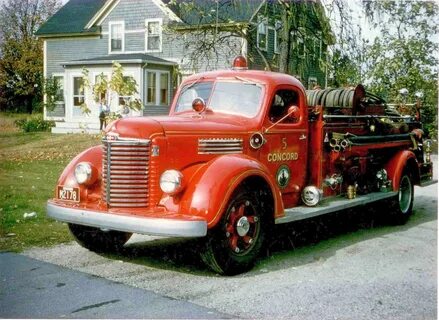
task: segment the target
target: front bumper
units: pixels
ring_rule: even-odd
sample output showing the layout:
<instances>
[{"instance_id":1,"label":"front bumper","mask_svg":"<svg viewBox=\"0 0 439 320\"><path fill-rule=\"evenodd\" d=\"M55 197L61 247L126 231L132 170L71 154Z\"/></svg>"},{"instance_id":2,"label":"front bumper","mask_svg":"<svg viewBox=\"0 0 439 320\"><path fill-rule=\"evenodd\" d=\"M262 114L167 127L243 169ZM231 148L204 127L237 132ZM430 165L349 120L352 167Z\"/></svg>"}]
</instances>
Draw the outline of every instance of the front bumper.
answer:
<instances>
[{"instance_id":1,"label":"front bumper","mask_svg":"<svg viewBox=\"0 0 439 320\"><path fill-rule=\"evenodd\" d=\"M62 206L52 201L48 201L47 206L47 212L48 216L60 221L105 229L150 235L170 236L179 237L204 237L207 233L207 222L203 220L181 215L171 218L164 218L137 216L130 215L129 213L119 214L87 210L79 208L74 208Z\"/></svg>"}]
</instances>

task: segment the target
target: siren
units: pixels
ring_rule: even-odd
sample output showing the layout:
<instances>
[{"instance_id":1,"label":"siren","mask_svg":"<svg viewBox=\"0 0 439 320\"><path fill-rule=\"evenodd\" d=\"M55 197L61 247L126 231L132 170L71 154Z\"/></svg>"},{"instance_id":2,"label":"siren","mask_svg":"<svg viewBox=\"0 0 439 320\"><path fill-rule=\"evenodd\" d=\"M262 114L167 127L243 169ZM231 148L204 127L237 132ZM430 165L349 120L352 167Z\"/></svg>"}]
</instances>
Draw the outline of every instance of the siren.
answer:
<instances>
[{"instance_id":1,"label":"siren","mask_svg":"<svg viewBox=\"0 0 439 320\"><path fill-rule=\"evenodd\" d=\"M234 59L232 69L235 70L246 70L248 69L247 62L246 58L244 56L240 55Z\"/></svg>"}]
</instances>

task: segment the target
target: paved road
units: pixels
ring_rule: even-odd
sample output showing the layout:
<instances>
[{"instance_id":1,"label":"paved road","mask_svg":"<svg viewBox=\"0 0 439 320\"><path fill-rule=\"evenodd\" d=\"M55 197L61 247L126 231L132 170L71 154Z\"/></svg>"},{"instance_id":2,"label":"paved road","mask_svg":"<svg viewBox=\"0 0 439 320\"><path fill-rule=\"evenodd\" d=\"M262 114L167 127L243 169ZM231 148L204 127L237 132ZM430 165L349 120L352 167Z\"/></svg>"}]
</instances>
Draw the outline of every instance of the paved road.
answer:
<instances>
[{"instance_id":1,"label":"paved road","mask_svg":"<svg viewBox=\"0 0 439 320\"><path fill-rule=\"evenodd\" d=\"M181 318L185 319L192 318L200 319L227 318L229 317L221 313L183 301L161 296L150 291L135 288L108 280L92 275L68 269L13 253L0 253L0 318L124 318Z\"/></svg>"}]
</instances>

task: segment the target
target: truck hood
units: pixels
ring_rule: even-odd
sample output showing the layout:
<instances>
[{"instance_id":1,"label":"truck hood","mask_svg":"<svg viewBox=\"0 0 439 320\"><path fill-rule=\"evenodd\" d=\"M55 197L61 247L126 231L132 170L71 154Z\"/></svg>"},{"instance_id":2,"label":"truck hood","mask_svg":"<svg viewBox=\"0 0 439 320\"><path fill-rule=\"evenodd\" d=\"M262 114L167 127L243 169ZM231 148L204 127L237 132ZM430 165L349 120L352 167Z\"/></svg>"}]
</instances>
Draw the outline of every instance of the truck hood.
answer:
<instances>
[{"instance_id":1,"label":"truck hood","mask_svg":"<svg viewBox=\"0 0 439 320\"><path fill-rule=\"evenodd\" d=\"M185 115L156 117L134 117L121 119L116 121L111 124L106 133L113 132L117 133L121 137L147 139L154 135L160 134L164 135L183 134L185 133L196 134L220 132L225 133L244 133L248 127L251 120L243 117L220 115L207 115L183 114Z\"/></svg>"}]
</instances>

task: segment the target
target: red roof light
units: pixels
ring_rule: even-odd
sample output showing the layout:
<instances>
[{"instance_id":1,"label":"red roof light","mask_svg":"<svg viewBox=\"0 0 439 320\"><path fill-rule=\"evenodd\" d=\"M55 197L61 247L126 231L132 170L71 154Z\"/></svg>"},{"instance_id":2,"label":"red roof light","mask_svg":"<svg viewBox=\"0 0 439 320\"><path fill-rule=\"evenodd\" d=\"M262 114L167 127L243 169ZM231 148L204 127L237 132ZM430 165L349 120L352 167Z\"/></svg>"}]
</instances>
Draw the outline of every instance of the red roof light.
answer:
<instances>
[{"instance_id":1,"label":"red roof light","mask_svg":"<svg viewBox=\"0 0 439 320\"><path fill-rule=\"evenodd\" d=\"M247 61L245 57L241 56L237 56L234 60L232 69L237 70L248 69L247 65Z\"/></svg>"}]
</instances>

